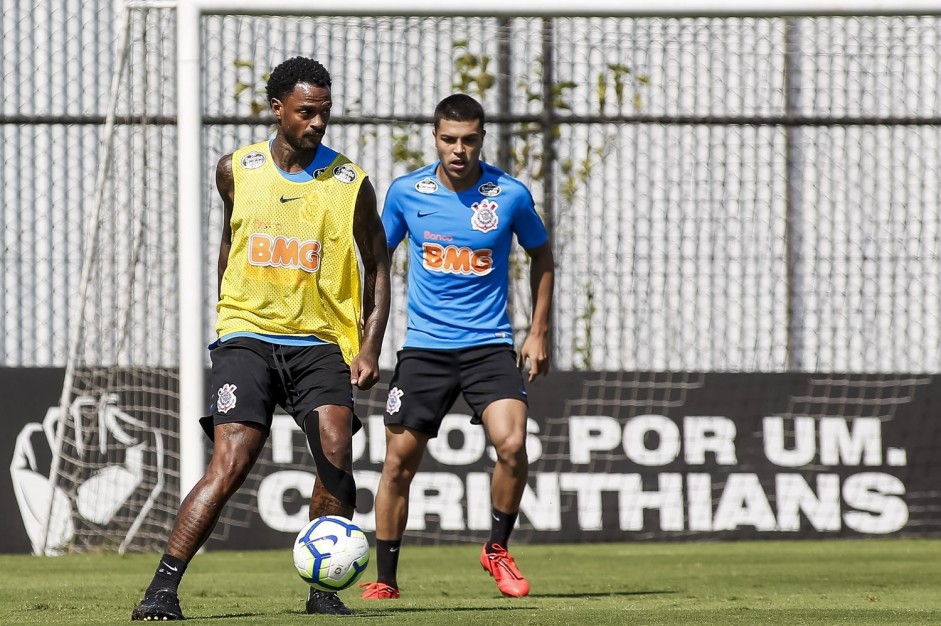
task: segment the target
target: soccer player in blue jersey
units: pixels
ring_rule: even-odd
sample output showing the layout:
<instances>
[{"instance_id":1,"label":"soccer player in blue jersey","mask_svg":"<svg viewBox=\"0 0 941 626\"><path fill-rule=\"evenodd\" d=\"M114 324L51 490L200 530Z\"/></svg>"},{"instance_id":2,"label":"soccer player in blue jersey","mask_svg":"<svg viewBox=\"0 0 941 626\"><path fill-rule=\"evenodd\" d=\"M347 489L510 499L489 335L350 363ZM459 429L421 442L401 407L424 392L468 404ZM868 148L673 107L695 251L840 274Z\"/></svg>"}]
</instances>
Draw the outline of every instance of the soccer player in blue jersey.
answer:
<instances>
[{"instance_id":1,"label":"soccer player in blue jersey","mask_svg":"<svg viewBox=\"0 0 941 626\"><path fill-rule=\"evenodd\" d=\"M398 599L397 563L407 519L409 489L430 438L434 437L460 392L474 412L474 423L482 423L498 455L492 478L492 529L479 559L504 595L522 598L531 588L506 549L527 481L528 463L526 448L527 400L522 370L528 364L530 381L549 370L548 334L554 275L554 261L547 233L526 186L503 171L480 160L485 135L483 107L474 99L460 93L444 98L435 109L433 135L439 160L395 180L387 193L382 216L390 252L407 236L409 254L407 335L392 378L385 413L387 451L375 502L376 526L377 582L363 584L363 599ZM529 333L516 358L507 307L510 251L514 234L531 259L532 318Z\"/></svg>"}]
</instances>

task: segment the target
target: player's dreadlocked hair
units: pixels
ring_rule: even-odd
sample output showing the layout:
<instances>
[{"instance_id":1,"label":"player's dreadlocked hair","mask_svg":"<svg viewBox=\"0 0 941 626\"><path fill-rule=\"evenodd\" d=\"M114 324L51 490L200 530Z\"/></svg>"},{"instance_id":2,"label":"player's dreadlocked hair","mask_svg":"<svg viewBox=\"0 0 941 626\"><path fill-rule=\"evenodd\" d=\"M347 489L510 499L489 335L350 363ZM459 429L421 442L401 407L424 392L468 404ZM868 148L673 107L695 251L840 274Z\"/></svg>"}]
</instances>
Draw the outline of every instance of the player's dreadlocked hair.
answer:
<instances>
[{"instance_id":1,"label":"player's dreadlocked hair","mask_svg":"<svg viewBox=\"0 0 941 626\"><path fill-rule=\"evenodd\" d=\"M483 107L479 102L469 95L457 93L449 96L440 101L435 110L434 115L434 126L437 130L442 119L463 122L476 120L480 120L480 129L483 130L485 118Z\"/></svg>"},{"instance_id":2,"label":"player's dreadlocked hair","mask_svg":"<svg viewBox=\"0 0 941 626\"><path fill-rule=\"evenodd\" d=\"M328 89L331 85L331 79L327 70L318 62L312 59L298 56L284 61L273 69L267 82L266 92L269 103L272 99L283 99L292 92L298 83L304 83Z\"/></svg>"}]
</instances>

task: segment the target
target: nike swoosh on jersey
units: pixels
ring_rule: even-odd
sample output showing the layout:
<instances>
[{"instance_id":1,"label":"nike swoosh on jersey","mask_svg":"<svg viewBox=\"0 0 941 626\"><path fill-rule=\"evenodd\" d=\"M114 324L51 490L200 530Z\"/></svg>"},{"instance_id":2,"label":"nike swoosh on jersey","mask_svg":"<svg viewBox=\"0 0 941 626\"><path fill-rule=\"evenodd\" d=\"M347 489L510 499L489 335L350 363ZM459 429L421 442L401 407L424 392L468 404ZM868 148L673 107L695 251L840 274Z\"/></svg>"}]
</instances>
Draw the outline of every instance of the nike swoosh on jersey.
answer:
<instances>
[{"instance_id":1,"label":"nike swoosh on jersey","mask_svg":"<svg viewBox=\"0 0 941 626\"><path fill-rule=\"evenodd\" d=\"M280 202L283 203L291 202L292 201L301 199L301 197L294 197L286 198L282 195L280 198Z\"/></svg>"},{"instance_id":2,"label":"nike swoosh on jersey","mask_svg":"<svg viewBox=\"0 0 941 626\"><path fill-rule=\"evenodd\" d=\"M417 214L418 218L423 217L438 213L438 211L429 211L425 212L419 211Z\"/></svg>"}]
</instances>

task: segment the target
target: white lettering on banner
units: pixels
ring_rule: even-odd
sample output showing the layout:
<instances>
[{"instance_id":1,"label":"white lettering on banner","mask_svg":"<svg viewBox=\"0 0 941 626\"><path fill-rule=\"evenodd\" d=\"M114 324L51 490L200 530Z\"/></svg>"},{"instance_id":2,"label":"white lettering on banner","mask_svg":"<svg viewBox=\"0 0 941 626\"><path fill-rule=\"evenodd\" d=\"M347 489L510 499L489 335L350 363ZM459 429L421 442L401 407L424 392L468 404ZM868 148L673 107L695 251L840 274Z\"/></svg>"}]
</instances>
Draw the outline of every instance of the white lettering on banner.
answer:
<instances>
[{"instance_id":1,"label":"white lettering on banner","mask_svg":"<svg viewBox=\"0 0 941 626\"><path fill-rule=\"evenodd\" d=\"M881 421L877 418L864 418L860 417L850 420L840 418L822 417L820 421L820 461L822 465L833 466L839 465L854 466L862 465L871 466L878 466L882 464L882 452Z\"/></svg>"},{"instance_id":2,"label":"white lettering on banner","mask_svg":"<svg viewBox=\"0 0 941 626\"><path fill-rule=\"evenodd\" d=\"M718 465L737 465L735 446L736 427L733 421L725 417L719 416L688 416L683 419L683 435L684 457L685 462L690 465L701 465L706 463L706 452L714 453L715 461Z\"/></svg>"},{"instance_id":3,"label":"white lettering on banner","mask_svg":"<svg viewBox=\"0 0 941 626\"><path fill-rule=\"evenodd\" d=\"M763 439L765 456L773 464L784 467L798 467L811 464L816 454L815 432L816 428L815 421L812 417L798 417L792 418L794 444L793 449L787 449L785 443L785 417L764 417L763 422Z\"/></svg>"},{"instance_id":4,"label":"white lettering on banner","mask_svg":"<svg viewBox=\"0 0 941 626\"><path fill-rule=\"evenodd\" d=\"M609 452L616 448L621 435L621 428L618 420L612 417L600 415L582 415L569 417L569 446L570 462L574 465L583 465L591 463L593 452L598 451Z\"/></svg>"},{"instance_id":5,"label":"white lettering on banner","mask_svg":"<svg viewBox=\"0 0 941 626\"><path fill-rule=\"evenodd\" d=\"M679 428L673 421L666 417L659 415L641 415L627 420L624 429L622 444L627 457L639 465L648 466L662 466L670 463L677 459L680 451L681 443ZM653 433L657 435L656 448L649 448L647 444L649 440L648 433Z\"/></svg>"},{"instance_id":6,"label":"white lettering on banner","mask_svg":"<svg viewBox=\"0 0 941 626\"><path fill-rule=\"evenodd\" d=\"M407 528L411 530L425 530L426 516L433 515L438 517L441 530L465 530L464 513L462 502L464 495L464 486L459 475L439 472L418 472L413 479L410 492Z\"/></svg>"},{"instance_id":7,"label":"white lettering on banner","mask_svg":"<svg viewBox=\"0 0 941 626\"><path fill-rule=\"evenodd\" d=\"M891 533L901 530L907 524L909 513L906 503L900 496L905 493L905 485L897 478L887 474L875 472L865 472L848 477L844 482L843 495L846 504L861 511L848 511L844 516L847 527L859 532L877 534Z\"/></svg>"},{"instance_id":8,"label":"white lettering on banner","mask_svg":"<svg viewBox=\"0 0 941 626\"><path fill-rule=\"evenodd\" d=\"M849 419L837 417L819 417L819 428L814 418L803 416L792 418L794 446L789 451L785 446L785 417L765 417L763 421L763 438L765 455L774 464L786 467L798 467L811 464L818 453L815 430L819 430L819 464L827 466L879 466L883 464L881 419L860 417Z\"/></svg>"},{"instance_id":9,"label":"white lettering on banner","mask_svg":"<svg viewBox=\"0 0 941 626\"><path fill-rule=\"evenodd\" d=\"M384 425L384 415L380 414L376 415L370 415L365 422L363 431L367 431L371 434L368 438L369 462L375 464L382 464L384 461L386 447ZM354 455L354 462L358 459Z\"/></svg>"},{"instance_id":10,"label":"white lettering on banner","mask_svg":"<svg viewBox=\"0 0 941 626\"><path fill-rule=\"evenodd\" d=\"M296 512L287 512L284 507L285 494L290 490L296 490L305 498L309 498L313 490L315 479L314 475L309 472L292 470L282 470L268 475L261 482L258 489L258 513L266 525L275 530L286 532L298 532L309 519L309 509L307 505L300 506Z\"/></svg>"},{"instance_id":11,"label":"white lettering on banner","mask_svg":"<svg viewBox=\"0 0 941 626\"><path fill-rule=\"evenodd\" d=\"M573 465L591 464L595 452L613 453L620 442L626 458L639 465L656 467L666 465L678 459L681 451L681 442L684 449L684 461L689 465L704 465L707 461L707 453L712 453L717 465L735 465L737 461L735 446L736 427L733 421L723 416L688 416L683 419L683 436L675 422L666 416L651 414L637 416L626 421L622 432L620 422L613 417L601 415L573 416L569 420L570 460ZM651 434L655 435L654 447L650 447Z\"/></svg>"},{"instance_id":12,"label":"white lettering on banner","mask_svg":"<svg viewBox=\"0 0 941 626\"><path fill-rule=\"evenodd\" d=\"M269 438L272 449L272 462L280 464L289 464L293 462L294 452L294 439L295 433L301 432L291 417L283 414L275 414L272 419L272 423L269 434Z\"/></svg>"},{"instance_id":13,"label":"white lettering on banner","mask_svg":"<svg viewBox=\"0 0 941 626\"><path fill-rule=\"evenodd\" d=\"M481 460L487 445L485 433L480 426L471 424L469 416L462 416L454 414L448 414L443 419L437 437L428 441L427 450L430 456L443 465L469 465ZM458 433L458 447L452 446L453 433Z\"/></svg>"},{"instance_id":14,"label":"white lettering on banner","mask_svg":"<svg viewBox=\"0 0 941 626\"><path fill-rule=\"evenodd\" d=\"M619 521L621 530L643 530L644 511L648 509L659 511L660 529L664 531L684 531L684 511L682 475L674 473L663 473L658 475L658 491L644 491L640 475L628 475L631 480L625 481L630 485L630 490L619 503Z\"/></svg>"},{"instance_id":15,"label":"white lettering on banner","mask_svg":"<svg viewBox=\"0 0 941 626\"><path fill-rule=\"evenodd\" d=\"M466 476L467 530L489 530L491 526L491 484L489 474L481 472L469 472Z\"/></svg>"},{"instance_id":16,"label":"white lettering on banner","mask_svg":"<svg viewBox=\"0 0 941 626\"><path fill-rule=\"evenodd\" d=\"M561 503L561 489L558 473L538 473L531 477L535 483L535 488L527 488L524 492L520 506L520 510L527 518L534 529L542 531L556 531L562 529ZM489 522L486 528L489 529Z\"/></svg>"},{"instance_id":17,"label":"white lettering on banner","mask_svg":"<svg viewBox=\"0 0 941 626\"><path fill-rule=\"evenodd\" d=\"M726 532L748 527L761 532L794 533L808 526L820 533L832 533L846 529L865 534L890 534L903 529L909 520L905 484L897 477L883 472L843 473L707 472L618 473L612 464L630 462L651 468L679 462L690 468L700 465L733 466L739 463L735 444L737 424L724 416L687 416L676 422L663 415L648 414L622 420L602 415L573 416L569 420L569 465L559 458L559 472L531 472L520 506L521 518L536 531L560 531L568 519L582 531L603 531L606 519L603 509L615 502L619 531ZM419 472L412 483L407 529L419 531L434 523L443 531L486 531L490 526L491 473L479 469L495 459L482 428L470 424L470 415L448 414L438 437L429 444L429 456L440 464L455 467L455 472ZM905 448L883 448L882 422L878 418L790 417L769 416L762 419L761 449L769 462L780 467L835 466L905 466L907 459ZM264 476L258 488L257 503L260 519L272 529L291 533L306 522L307 506L296 506L297 494L308 498L315 482L313 473L283 469ZM275 464L308 463L310 457L296 458L306 440L289 415L275 415L271 430L272 458ZM383 415L369 415L363 430L354 437L353 458L381 466L385 452ZM527 421L527 446L531 461L543 455L539 424ZM356 470L357 487L376 496L380 472ZM354 521L366 530L375 529L374 510L355 513ZM579 472L586 465L609 471ZM461 467L474 466L476 471L461 471Z\"/></svg>"},{"instance_id":18,"label":"white lettering on banner","mask_svg":"<svg viewBox=\"0 0 941 626\"><path fill-rule=\"evenodd\" d=\"M617 495L619 529L625 531L659 530L664 532L693 531L701 532L732 531L745 527L765 532L798 532L802 514L817 532L840 531L842 521L850 530L870 534L889 534L903 529L908 520L904 483L889 474L869 472L852 475L844 479L842 501L838 474L823 474L816 476L816 491L798 474L775 475L775 509L755 473L730 474L724 483L713 515L713 479L708 473L686 474L686 494L683 489L683 475L676 473L657 474L658 486L652 490L643 490L641 474L544 472L530 475L536 487L528 486L524 493L520 510L535 531L562 531L562 494L573 493L575 498L579 531L602 531L602 493L611 492ZM488 530L490 511L489 474L474 471L463 476L438 471L416 475L412 486L407 529L424 531L429 517L437 519L442 530ZM282 469L263 478L258 490L258 512L264 524L277 531L294 532L307 521L307 506L301 506L295 511L284 510L285 496L291 490L308 499L316 481L313 473ZM375 498L381 474L372 471L355 471L358 489L369 491ZM368 532L375 529L374 512L355 512L353 521ZM645 510L657 511L659 519L656 529L644 528Z\"/></svg>"},{"instance_id":19,"label":"white lettering on banner","mask_svg":"<svg viewBox=\"0 0 941 626\"><path fill-rule=\"evenodd\" d=\"M560 486L562 491L575 492L578 504L577 509L578 525L581 530L602 530L602 501L601 496L603 492L619 492L622 499L631 491L626 475L618 474L572 473L562 473L560 477Z\"/></svg>"},{"instance_id":20,"label":"white lettering on banner","mask_svg":"<svg viewBox=\"0 0 941 626\"><path fill-rule=\"evenodd\" d=\"M775 529L775 519L767 498L756 474L730 474L718 502L713 522L713 529L717 531L733 530L742 526L749 526L761 531L771 531Z\"/></svg>"},{"instance_id":21,"label":"white lettering on banner","mask_svg":"<svg viewBox=\"0 0 941 626\"><path fill-rule=\"evenodd\" d=\"M371 471L354 471L354 478L356 482L357 489L367 490L372 494L373 502L377 493L381 475L379 472ZM355 510L352 521L361 528L368 531L375 531L375 516L372 510L363 511Z\"/></svg>"},{"instance_id":22,"label":"white lettering on banner","mask_svg":"<svg viewBox=\"0 0 941 626\"><path fill-rule=\"evenodd\" d=\"M800 513L804 514L813 528L819 531L838 531L840 527L840 495L839 476L832 474L816 475L816 491L809 485L803 476L796 474L778 474L775 478L775 491L777 495L777 530L788 532L800 531Z\"/></svg>"},{"instance_id":23,"label":"white lettering on banner","mask_svg":"<svg viewBox=\"0 0 941 626\"><path fill-rule=\"evenodd\" d=\"M694 531L708 532L713 530L712 525L713 501L712 478L710 474L692 473L686 476L688 500L688 520L689 530Z\"/></svg>"}]
</instances>

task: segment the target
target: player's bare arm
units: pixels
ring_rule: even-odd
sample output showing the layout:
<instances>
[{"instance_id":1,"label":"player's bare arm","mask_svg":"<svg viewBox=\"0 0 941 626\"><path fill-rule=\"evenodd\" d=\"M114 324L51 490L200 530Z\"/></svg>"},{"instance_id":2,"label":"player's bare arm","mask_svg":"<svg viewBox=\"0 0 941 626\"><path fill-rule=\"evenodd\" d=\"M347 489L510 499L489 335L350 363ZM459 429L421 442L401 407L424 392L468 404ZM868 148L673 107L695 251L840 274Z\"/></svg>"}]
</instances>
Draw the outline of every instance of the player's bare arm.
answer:
<instances>
[{"instance_id":1,"label":"player's bare arm","mask_svg":"<svg viewBox=\"0 0 941 626\"><path fill-rule=\"evenodd\" d=\"M529 382L533 381L537 375L548 373L550 365L549 352L549 331L551 304L554 286L554 258L550 244L546 242L540 246L526 251L531 260L530 279L532 298L532 317L530 330L520 352L519 358L521 368L528 360L529 364Z\"/></svg>"},{"instance_id":2,"label":"player's bare arm","mask_svg":"<svg viewBox=\"0 0 941 626\"><path fill-rule=\"evenodd\" d=\"M380 379L378 362L382 340L388 320L390 307L390 264L385 232L377 208L376 193L368 178L361 187L354 214L353 233L364 267L363 306L363 338L360 351L351 364L351 381L360 389L369 389Z\"/></svg>"},{"instance_id":3,"label":"player's bare arm","mask_svg":"<svg viewBox=\"0 0 941 626\"><path fill-rule=\"evenodd\" d=\"M224 211L222 230L218 260L218 277L217 296L221 298L221 288L223 276L226 270L231 246L231 221L234 198L234 180L232 168L232 154L227 154L221 158L217 166L216 175L216 185L223 202L223 213Z\"/></svg>"}]
</instances>

